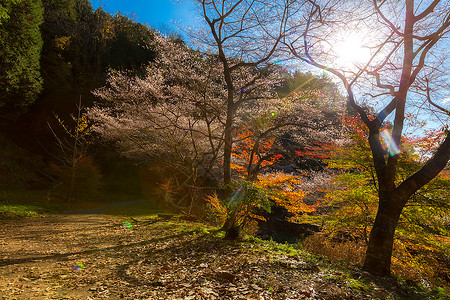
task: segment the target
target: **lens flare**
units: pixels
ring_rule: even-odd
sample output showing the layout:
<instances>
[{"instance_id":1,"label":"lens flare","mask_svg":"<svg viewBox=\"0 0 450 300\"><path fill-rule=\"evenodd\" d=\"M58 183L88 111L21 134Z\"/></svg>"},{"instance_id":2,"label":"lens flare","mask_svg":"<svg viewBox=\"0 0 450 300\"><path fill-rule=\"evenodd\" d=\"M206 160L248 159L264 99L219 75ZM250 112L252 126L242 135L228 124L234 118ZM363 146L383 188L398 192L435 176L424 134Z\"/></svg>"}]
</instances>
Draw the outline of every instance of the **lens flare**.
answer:
<instances>
[{"instance_id":1,"label":"lens flare","mask_svg":"<svg viewBox=\"0 0 450 300\"><path fill-rule=\"evenodd\" d=\"M245 87L242 88L236 91L236 93L243 93L254 88L254 87L252 84L251 86Z\"/></svg>"},{"instance_id":2,"label":"lens flare","mask_svg":"<svg viewBox=\"0 0 450 300\"><path fill-rule=\"evenodd\" d=\"M242 188L242 186L238 188L238 189L233 195L230 199L228 203L228 206L234 202L237 201L238 203L241 199L243 195Z\"/></svg>"},{"instance_id":3,"label":"lens flare","mask_svg":"<svg viewBox=\"0 0 450 300\"><path fill-rule=\"evenodd\" d=\"M74 270L78 271L79 270L84 269L84 267L83 263L79 262L77 262L74 268Z\"/></svg>"},{"instance_id":4,"label":"lens flare","mask_svg":"<svg viewBox=\"0 0 450 300\"><path fill-rule=\"evenodd\" d=\"M392 156L396 155L400 153L400 149L399 147L393 139L391 135L388 131L389 130L385 130L381 132L380 133L380 134L385 144L389 151L389 154Z\"/></svg>"},{"instance_id":5,"label":"lens flare","mask_svg":"<svg viewBox=\"0 0 450 300\"><path fill-rule=\"evenodd\" d=\"M124 228L127 229L132 229L132 226L130 222L124 222L123 225Z\"/></svg>"}]
</instances>

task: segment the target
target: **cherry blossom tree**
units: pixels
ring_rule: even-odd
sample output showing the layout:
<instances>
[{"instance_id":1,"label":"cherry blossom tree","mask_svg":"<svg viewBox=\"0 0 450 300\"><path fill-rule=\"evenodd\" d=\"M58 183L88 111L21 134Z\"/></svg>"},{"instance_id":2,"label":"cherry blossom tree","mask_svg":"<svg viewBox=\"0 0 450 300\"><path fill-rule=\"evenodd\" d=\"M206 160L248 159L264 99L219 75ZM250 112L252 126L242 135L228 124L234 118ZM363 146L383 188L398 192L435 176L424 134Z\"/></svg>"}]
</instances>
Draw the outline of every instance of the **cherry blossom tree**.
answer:
<instances>
[{"instance_id":1,"label":"cherry blossom tree","mask_svg":"<svg viewBox=\"0 0 450 300\"><path fill-rule=\"evenodd\" d=\"M220 164L225 140L227 91L224 82L221 63L216 55L202 54L183 45L156 35L153 46L159 55L156 61L150 64L144 77L132 76L125 71L110 71L107 85L93 93L104 101L90 110L89 116L97 122L96 130L105 140L115 142L124 155L144 164L162 163L174 173L181 173L182 181L192 186L199 186L210 176L214 174ZM233 74L233 80L240 89L237 93L241 105L240 110L234 113L240 121L232 125L238 126L260 115L262 111L267 110L271 99L276 99L277 95L273 88L278 79L276 73L269 75L263 74L252 67L241 68L239 73Z\"/></svg>"},{"instance_id":2,"label":"cherry blossom tree","mask_svg":"<svg viewBox=\"0 0 450 300\"><path fill-rule=\"evenodd\" d=\"M251 68L261 74L266 72L266 68L276 56L276 51L287 29L286 21L291 13L290 8L293 4L289 1L246 0L220 1L216 0L195 0L205 25L204 31L197 30L189 35L195 43L204 51L216 53L222 66L222 75L224 79L226 90L226 117L224 137L223 170L224 183L228 185L231 181L231 156L233 145L233 128L237 110L244 102L249 101L250 97L244 97L241 91L254 88L259 84L251 78L246 78L241 75L246 69Z\"/></svg>"},{"instance_id":3,"label":"cherry blossom tree","mask_svg":"<svg viewBox=\"0 0 450 300\"><path fill-rule=\"evenodd\" d=\"M228 92L223 74L223 65L218 55L202 54L174 41L156 35L153 46L158 54L156 61L150 64L144 77L130 75L125 71L111 71L106 86L93 92L103 101L89 111L89 115L98 125L94 128L104 139L115 143L122 154L144 165L163 164L172 181L166 188L171 185L188 187L188 192L180 192L178 196L189 194L192 189L203 186L206 181L220 183L222 178L219 174L220 168L224 168L222 161L227 129L227 106ZM236 99L231 130L235 132L245 127L252 131L258 144L268 139L273 139L287 131L295 132L294 136L303 143L314 138L324 138L330 134L321 134L337 118L328 118L336 113L326 106L321 108L319 99L337 96L333 93L313 93L314 88L303 88L304 93L298 90L280 99L275 89L281 79L281 67L272 64L272 68L266 68L264 72L252 66L241 67L232 77L234 85L241 88L235 94ZM251 163L251 177L255 179L257 174L261 169L261 164ZM183 206L191 206L194 195L186 202ZM232 143L239 141L239 136L232 138ZM181 209L183 205L174 205Z\"/></svg>"},{"instance_id":4,"label":"cherry blossom tree","mask_svg":"<svg viewBox=\"0 0 450 300\"><path fill-rule=\"evenodd\" d=\"M126 71L110 71L106 86L93 92L103 101L89 111L89 116L97 122L95 129L106 141L114 142L123 155L143 165L161 164L180 180L190 185L195 186L212 172L220 155L223 142L223 92L222 82L215 57L206 57L182 45L155 34L155 41L151 46L158 52L158 58L149 65L143 77L131 75Z\"/></svg>"}]
</instances>

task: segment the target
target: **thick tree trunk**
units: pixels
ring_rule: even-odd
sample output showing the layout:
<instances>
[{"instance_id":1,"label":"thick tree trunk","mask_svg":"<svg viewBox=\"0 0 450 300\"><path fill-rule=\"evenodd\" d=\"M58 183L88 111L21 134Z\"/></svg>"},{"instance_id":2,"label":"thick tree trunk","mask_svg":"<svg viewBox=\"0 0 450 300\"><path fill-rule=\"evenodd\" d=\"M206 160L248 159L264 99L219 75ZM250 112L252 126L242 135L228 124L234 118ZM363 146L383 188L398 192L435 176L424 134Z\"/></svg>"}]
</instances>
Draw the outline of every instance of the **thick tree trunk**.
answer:
<instances>
[{"instance_id":1,"label":"thick tree trunk","mask_svg":"<svg viewBox=\"0 0 450 300\"><path fill-rule=\"evenodd\" d=\"M450 135L448 134L433 156L421 169L409 177L393 190L390 183L379 179L380 188L379 203L378 210L374 224L370 234L366 256L363 268L369 272L376 275L385 276L389 275L394 237L395 229L403 208L406 204L409 198L422 187L439 174L446 166L450 159Z\"/></svg>"},{"instance_id":2,"label":"thick tree trunk","mask_svg":"<svg viewBox=\"0 0 450 300\"><path fill-rule=\"evenodd\" d=\"M414 0L405 0L405 23L403 29L395 29L393 33L399 33L403 39L403 62L401 66L402 72L398 86L382 85L378 73L374 73L379 88L388 88L394 97L388 105L372 120L364 108L356 103L353 95L352 88L357 79L348 83L345 73L316 62L310 55L308 51L310 46L304 42L305 57L300 56L295 49L291 49L293 55L314 66L332 73L341 79L348 93L348 102L358 113L369 130L369 142L373 157L374 166L376 171L379 191L379 205L377 215L369 239L364 268L371 273L384 276L389 275L395 229L403 208L410 197L431 180L437 176L446 166L450 160L450 135L448 131L446 137L433 156L423 167L398 185L395 181L399 179L398 168L398 156L393 153L387 158L382 146L379 135L383 123L388 116L395 111L394 125L392 132L392 137L395 143L400 147L404 125L407 96L410 88L415 82L427 62L427 55L434 45L444 37L443 32L449 28L448 18L442 22L442 26L430 30L428 37L424 38L422 45L415 47L415 41L421 40L416 35L421 23L434 9L440 1L434 1L418 15L415 15L415 7ZM374 1L376 12L381 15L381 5ZM443 112L448 114L448 111L438 106L432 105ZM428 101L432 104L430 97Z\"/></svg>"},{"instance_id":3,"label":"thick tree trunk","mask_svg":"<svg viewBox=\"0 0 450 300\"><path fill-rule=\"evenodd\" d=\"M381 200L374 224L371 230L363 268L364 269L372 274L382 276L386 276L390 274L390 269L394 238L395 229L401 213L401 208L394 208L391 204L392 199L379 199Z\"/></svg>"},{"instance_id":4,"label":"thick tree trunk","mask_svg":"<svg viewBox=\"0 0 450 300\"><path fill-rule=\"evenodd\" d=\"M235 240L239 237L241 229L236 223L236 213L237 213L234 209L229 215L221 229L221 230L226 232L225 233L224 239L229 240Z\"/></svg>"}]
</instances>

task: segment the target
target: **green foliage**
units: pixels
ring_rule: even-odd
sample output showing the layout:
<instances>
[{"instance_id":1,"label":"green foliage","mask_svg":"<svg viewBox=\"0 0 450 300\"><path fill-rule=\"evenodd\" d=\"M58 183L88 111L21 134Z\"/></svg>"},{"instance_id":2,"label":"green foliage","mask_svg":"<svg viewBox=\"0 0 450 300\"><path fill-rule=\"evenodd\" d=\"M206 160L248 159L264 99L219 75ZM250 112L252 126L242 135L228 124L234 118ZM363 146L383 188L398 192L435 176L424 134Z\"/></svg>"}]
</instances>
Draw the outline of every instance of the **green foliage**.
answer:
<instances>
[{"instance_id":1,"label":"green foliage","mask_svg":"<svg viewBox=\"0 0 450 300\"><path fill-rule=\"evenodd\" d=\"M271 195L270 191L258 185L251 181L243 180L236 180L231 183L231 188L235 191L229 201L227 205L230 209L235 210L247 209L252 208L263 209L269 213L271 209L270 195Z\"/></svg>"},{"instance_id":2,"label":"green foliage","mask_svg":"<svg viewBox=\"0 0 450 300\"><path fill-rule=\"evenodd\" d=\"M234 191L227 203L225 205L227 209L227 218L224 227L227 231L226 238L232 239L236 239L242 230L252 235L256 230L257 224L256 220L258 219L263 220L263 218L254 212L262 209L268 212L271 210L271 205L270 196L271 192L267 189L259 186L252 181L242 180L235 181L232 181L229 188Z\"/></svg>"},{"instance_id":3,"label":"green foliage","mask_svg":"<svg viewBox=\"0 0 450 300\"><path fill-rule=\"evenodd\" d=\"M363 172L362 174L372 177L376 174L372 165L373 159L367 139L368 135L368 131L360 119L355 117L348 117L341 121L345 129L346 137L349 139L343 141L343 144L333 146L329 151L329 157L326 161L328 165L328 168L333 168L348 171L359 170Z\"/></svg>"},{"instance_id":4,"label":"green foliage","mask_svg":"<svg viewBox=\"0 0 450 300\"><path fill-rule=\"evenodd\" d=\"M9 189L0 191L0 219L30 217L38 217L45 214L60 212L63 208L54 203L47 201L47 190L39 190Z\"/></svg>"},{"instance_id":5,"label":"green foliage","mask_svg":"<svg viewBox=\"0 0 450 300\"><path fill-rule=\"evenodd\" d=\"M139 73L143 71L145 66L146 66L154 55L153 50L145 45L149 45L153 38L153 31L144 25L133 21L123 15L117 14L112 21L112 29L114 32L114 37L111 39L109 49L109 67L115 69L127 69Z\"/></svg>"},{"instance_id":6,"label":"green foliage","mask_svg":"<svg viewBox=\"0 0 450 300\"><path fill-rule=\"evenodd\" d=\"M39 206L27 205L10 205L0 204L0 219L10 218L27 217L36 217L49 212L48 210Z\"/></svg>"},{"instance_id":7,"label":"green foliage","mask_svg":"<svg viewBox=\"0 0 450 300\"><path fill-rule=\"evenodd\" d=\"M339 175L334 179L334 183L339 187L337 190L327 193L326 197L329 202L326 204L336 209L332 213L327 216L327 230L334 235L340 232L345 232L353 237L362 239L368 241L369 229L374 220L378 201L374 187L363 174L357 172L353 173L344 173Z\"/></svg>"},{"instance_id":8,"label":"green foliage","mask_svg":"<svg viewBox=\"0 0 450 300\"><path fill-rule=\"evenodd\" d=\"M0 4L0 24L1 26L2 22L5 22L9 20L12 8L12 6L17 4L21 2L23 0L4 0L3 3Z\"/></svg>"},{"instance_id":9,"label":"green foliage","mask_svg":"<svg viewBox=\"0 0 450 300\"><path fill-rule=\"evenodd\" d=\"M147 27L119 14L112 16L100 8L93 12L92 6L88 0L65 0L61 1L49 0L43 0L45 10L42 28L42 34L44 41L41 63L44 82L44 90L39 105L57 112L64 118L66 113L70 112L81 94L88 106L95 100L90 91L103 85L109 68L118 69L127 69L138 74L154 57L154 51L146 46L153 36L153 32Z\"/></svg>"},{"instance_id":10,"label":"green foliage","mask_svg":"<svg viewBox=\"0 0 450 300\"><path fill-rule=\"evenodd\" d=\"M0 6L0 108L7 109L14 112L23 110L35 100L42 88L42 81L40 73L40 58L42 43L40 28L43 18L43 9L40 0L19 1L15 0L6 2L6 6Z\"/></svg>"}]
</instances>

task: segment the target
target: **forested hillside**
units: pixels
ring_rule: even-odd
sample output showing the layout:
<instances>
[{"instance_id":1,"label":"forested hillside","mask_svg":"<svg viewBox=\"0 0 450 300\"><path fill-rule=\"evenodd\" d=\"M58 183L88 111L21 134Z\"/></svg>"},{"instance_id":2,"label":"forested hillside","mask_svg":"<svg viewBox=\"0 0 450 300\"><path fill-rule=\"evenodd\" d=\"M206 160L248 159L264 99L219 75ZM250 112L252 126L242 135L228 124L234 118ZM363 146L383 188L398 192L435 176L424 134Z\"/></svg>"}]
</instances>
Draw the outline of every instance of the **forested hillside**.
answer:
<instances>
[{"instance_id":1,"label":"forested hillside","mask_svg":"<svg viewBox=\"0 0 450 300\"><path fill-rule=\"evenodd\" d=\"M74 110L81 96L84 105L89 106L93 101L92 90L103 85L109 68L133 70L138 74L154 56L153 50L144 47L152 38L152 30L121 15L111 16L100 9L93 11L90 1L19 1L13 1L10 5L10 16L3 21L2 32L2 70L12 70L4 75L8 78L2 78L2 114L5 123L10 121L21 125L13 127L26 127L34 133L42 133L53 113L66 115ZM24 24L21 20L25 18L34 22L33 24Z\"/></svg>"},{"instance_id":2,"label":"forested hillside","mask_svg":"<svg viewBox=\"0 0 450 300\"><path fill-rule=\"evenodd\" d=\"M84 108L93 104L94 98L91 91L105 84L105 80L108 69L129 70L136 73L140 73L154 57L154 51L145 45L152 40L154 33L148 26L137 23L122 15L112 16L100 9L94 11L89 1L32 1L12 1L5 6L1 29L2 33L1 60L0 64L2 69L0 121L2 134L23 149L34 153L22 156L39 155L48 163L54 161L60 165L61 152L55 134L62 138L66 138L66 134L56 118L58 117L70 127L75 126L69 114L76 114L79 102ZM39 177L41 182L37 186L54 185L49 178L57 180L51 170L44 165L31 169L21 160L4 154L4 165L9 165L13 169L25 169L20 173L31 173L28 177ZM100 163L95 168L106 167ZM102 156L114 155L102 152Z\"/></svg>"}]
</instances>

